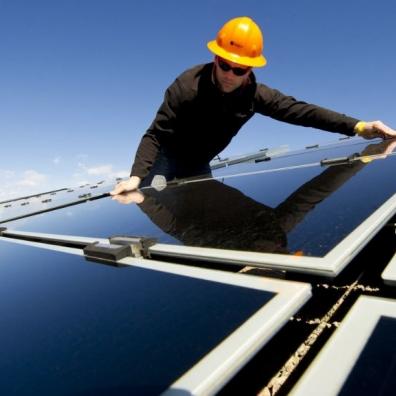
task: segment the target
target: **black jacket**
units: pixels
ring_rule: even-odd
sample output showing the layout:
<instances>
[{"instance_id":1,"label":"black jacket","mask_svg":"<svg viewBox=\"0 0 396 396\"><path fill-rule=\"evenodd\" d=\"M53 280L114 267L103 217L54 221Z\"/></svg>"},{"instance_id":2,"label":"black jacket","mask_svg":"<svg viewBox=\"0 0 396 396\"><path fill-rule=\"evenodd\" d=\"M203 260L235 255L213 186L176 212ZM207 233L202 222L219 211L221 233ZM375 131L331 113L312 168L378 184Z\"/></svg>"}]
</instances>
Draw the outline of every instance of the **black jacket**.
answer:
<instances>
[{"instance_id":1,"label":"black jacket","mask_svg":"<svg viewBox=\"0 0 396 396\"><path fill-rule=\"evenodd\" d=\"M321 129L328 131L341 133L352 136L354 127L359 120L339 113L297 100L265 85L257 83L252 72L248 84L230 93L222 93L213 82L212 75L213 63L197 66L182 73L166 91L164 99L153 122L141 140L132 169L131 175L143 178L147 175L155 160L160 149L180 163L193 168L206 164L226 147L244 124L257 112L275 119L293 124Z\"/></svg>"}]
</instances>

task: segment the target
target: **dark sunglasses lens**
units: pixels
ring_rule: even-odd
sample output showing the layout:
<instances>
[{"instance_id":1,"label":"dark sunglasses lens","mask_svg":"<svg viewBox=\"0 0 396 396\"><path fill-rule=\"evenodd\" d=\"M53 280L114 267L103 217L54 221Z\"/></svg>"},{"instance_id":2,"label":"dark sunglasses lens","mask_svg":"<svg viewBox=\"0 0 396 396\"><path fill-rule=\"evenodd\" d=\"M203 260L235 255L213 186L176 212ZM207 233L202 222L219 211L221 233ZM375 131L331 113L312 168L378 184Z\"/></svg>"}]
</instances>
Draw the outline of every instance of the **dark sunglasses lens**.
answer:
<instances>
[{"instance_id":1,"label":"dark sunglasses lens","mask_svg":"<svg viewBox=\"0 0 396 396\"><path fill-rule=\"evenodd\" d=\"M231 70L231 66L227 63L219 59L218 63L221 69L226 72L230 70Z\"/></svg>"},{"instance_id":2,"label":"dark sunglasses lens","mask_svg":"<svg viewBox=\"0 0 396 396\"><path fill-rule=\"evenodd\" d=\"M232 69L235 75L237 76L241 76L245 75L248 71L249 70L248 68L244 69L240 68L234 68Z\"/></svg>"},{"instance_id":3,"label":"dark sunglasses lens","mask_svg":"<svg viewBox=\"0 0 396 396\"><path fill-rule=\"evenodd\" d=\"M219 58L218 63L220 67L224 72L229 72L227 71L232 70L235 75L238 76L242 76L247 73L250 69L251 68L244 68L232 67L226 62L220 59Z\"/></svg>"}]
</instances>

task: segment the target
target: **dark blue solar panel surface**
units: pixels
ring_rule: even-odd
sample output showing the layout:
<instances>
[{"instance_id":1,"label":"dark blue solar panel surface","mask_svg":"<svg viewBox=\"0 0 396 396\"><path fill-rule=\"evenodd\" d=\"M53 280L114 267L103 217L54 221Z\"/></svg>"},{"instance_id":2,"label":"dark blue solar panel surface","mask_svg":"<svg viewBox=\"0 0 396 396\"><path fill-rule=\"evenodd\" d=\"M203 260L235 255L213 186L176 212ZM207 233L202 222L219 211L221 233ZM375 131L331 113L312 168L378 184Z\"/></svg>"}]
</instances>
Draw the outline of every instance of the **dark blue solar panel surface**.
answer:
<instances>
[{"instance_id":1,"label":"dark blue solar panel surface","mask_svg":"<svg viewBox=\"0 0 396 396\"><path fill-rule=\"evenodd\" d=\"M0 241L0 316L1 320L0 395L106 395L159 394L180 376L273 297L273 293L234 286L133 267L113 267L87 261L82 257Z\"/></svg>"},{"instance_id":2,"label":"dark blue solar panel surface","mask_svg":"<svg viewBox=\"0 0 396 396\"><path fill-rule=\"evenodd\" d=\"M378 159L366 164L360 161L329 167L317 166L278 172L262 173L239 177L193 183L167 188L160 192L150 189L144 190L145 199L142 204L121 205L106 198L3 225L12 229L50 233L105 237L120 234L148 236L158 238L159 242L183 244L196 246L246 250L262 252L291 253L302 251L305 255L321 257L335 247L338 243L396 192L396 179L394 175L396 167L396 156L392 155L384 159ZM383 148L386 143L376 144L360 152L374 152L373 147ZM331 157L340 157L347 148L343 146L340 152L334 149ZM354 144L350 149L350 154L357 152ZM259 163L256 170L261 170Z\"/></svg>"},{"instance_id":3,"label":"dark blue solar panel surface","mask_svg":"<svg viewBox=\"0 0 396 396\"><path fill-rule=\"evenodd\" d=\"M382 316L366 344L351 372L341 390L338 396L357 395L377 395L379 396L394 395L396 387L396 318Z\"/></svg>"}]
</instances>

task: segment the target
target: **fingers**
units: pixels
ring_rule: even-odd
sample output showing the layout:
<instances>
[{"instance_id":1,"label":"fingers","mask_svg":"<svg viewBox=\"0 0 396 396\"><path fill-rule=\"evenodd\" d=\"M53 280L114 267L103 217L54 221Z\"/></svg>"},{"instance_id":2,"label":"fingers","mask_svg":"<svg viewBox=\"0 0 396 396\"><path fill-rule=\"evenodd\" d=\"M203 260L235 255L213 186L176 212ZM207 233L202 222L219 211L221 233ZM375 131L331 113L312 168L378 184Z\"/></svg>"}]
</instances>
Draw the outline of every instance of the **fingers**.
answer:
<instances>
[{"instance_id":1,"label":"fingers","mask_svg":"<svg viewBox=\"0 0 396 396\"><path fill-rule=\"evenodd\" d=\"M110 192L110 195L114 196L122 193L135 190L139 187L141 179L140 178L135 176L131 176L128 180L120 182L115 186L114 190Z\"/></svg>"},{"instance_id":2,"label":"fingers","mask_svg":"<svg viewBox=\"0 0 396 396\"><path fill-rule=\"evenodd\" d=\"M374 121L372 124L372 126L373 132L377 133L379 137L383 137L382 138L386 137L386 133L388 128L387 128L385 124L384 124L380 121Z\"/></svg>"},{"instance_id":3,"label":"fingers","mask_svg":"<svg viewBox=\"0 0 396 396\"><path fill-rule=\"evenodd\" d=\"M376 137L389 138L391 138L396 137L396 130L394 130L388 126L386 125L381 121L377 120L372 122L367 123L368 131L370 133Z\"/></svg>"},{"instance_id":4,"label":"fingers","mask_svg":"<svg viewBox=\"0 0 396 396\"><path fill-rule=\"evenodd\" d=\"M110 193L110 195L114 196L115 195L121 194L123 192L127 191L127 181L123 181L123 182L118 183L115 187Z\"/></svg>"}]
</instances>

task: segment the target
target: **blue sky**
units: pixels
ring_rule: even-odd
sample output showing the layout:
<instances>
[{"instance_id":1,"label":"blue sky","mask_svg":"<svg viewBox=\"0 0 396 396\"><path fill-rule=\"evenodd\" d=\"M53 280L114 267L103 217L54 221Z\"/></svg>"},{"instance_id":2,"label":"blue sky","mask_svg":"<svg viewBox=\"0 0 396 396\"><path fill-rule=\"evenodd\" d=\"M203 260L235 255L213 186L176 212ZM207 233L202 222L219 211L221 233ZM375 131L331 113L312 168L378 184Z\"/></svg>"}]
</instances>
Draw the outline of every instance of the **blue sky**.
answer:
<instances>
[{"instance_id":1,"label":"blue sky","mask_svg":"<svg viewBox=\"0 0 396 396\"><path fill-rule=\"evenodd\" d=\"M166 88L185 68L213 60L205 45L212 39L225 21L236 16L249 15L262 27L265 41L264 53L269 65L255 71L257 80L300 99L367 120L380 119L392 126L396 126L394 103L396 54L395 3L388 0L331 1L303 0L298 1L246 0L237 2L218 0L183 1L71 0L0 0L0 129L1 133L0 200L31 192L37 192L128 174L140 138L150 124L161 101ZM223 154L233 155L286 144L293 148L334 140L340 135L289 125L256 115L241 131Z\"/></svg>"}]
</instances>

